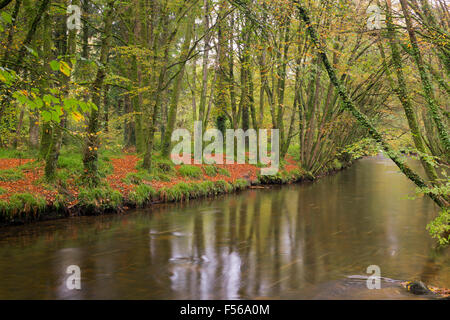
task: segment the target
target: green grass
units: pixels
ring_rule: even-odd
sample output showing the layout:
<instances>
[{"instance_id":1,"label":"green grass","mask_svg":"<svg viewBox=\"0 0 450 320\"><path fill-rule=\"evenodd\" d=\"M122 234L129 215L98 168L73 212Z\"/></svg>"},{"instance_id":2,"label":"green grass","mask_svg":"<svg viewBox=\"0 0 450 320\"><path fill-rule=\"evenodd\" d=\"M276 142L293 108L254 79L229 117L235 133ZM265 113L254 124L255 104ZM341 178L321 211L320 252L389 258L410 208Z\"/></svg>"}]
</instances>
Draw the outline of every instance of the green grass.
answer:
<instances>
[{"instance_id":1,"label":"green grass","mask_svg":"<svg viewBox=\"0 0 450 320\"><path fill-rule=\"evenodd\" d=\"M24 179L24 176L21 170L17 169L9 169L5 170L0 170L0 181L6 182L10 182L19 180Z\"/></svg>"},{"instance_id":2,"label":"green grass","mask_svg":"<svg viewBox=\"0 0 450 320\"><path fill-rule=\"evenodd\" d=\"M129 196L128 197L131 202L138 207L142 207L146 204L150 202L157 197L157 193L151 186L144 184L140 184L142 185L137 186L134 191L130 192Z\"/></svg>"},{"instance_id":3,"label":"green grass","mask_svg":"<svg viewBox=\"0 0 450 320\"><path fill-rule=\"evenodd\" d=\"M100 213L104 211L111 210L115 210L121 207L123 199L121 193L109 187L97 187L95 188L81 188L78 197L80 207L88 212L95 213Z\"/></svg>"},{"instance_id":4,"label":"green grass","mask_svg":"<svg viewBox=\"0 0 450 320\"><path fill-rule=\"evenodd\" d=\"M231 177L231 173L229 172L230 171L224 168L218 168L218 174L223 175L229 177Z\"/></svg>"},{"instance_id":5,"label":"green grass","mask_svg":"<svg viewBox=\"0 0 450 320\"><path fill-rule=\"evenodd\" d=\"M218 168L218 174L223 175L229 177L231 176L230 172L227 169L223 168Z\"/></svg>"},{"instance_id":6,"label":"green grass","mask_svg":"<svg viewBox=\"0 0 450 320\"><path fill-rule=\"evenodd\" d=\"M140 177L147 176L142 180L153 181L151 180L165 181L167 182L172 180L176 173L174 165L171 160L160 157L161 156L154 155L152 158L152 168L150 172L142 167L143 163L143 159L138 161L136 167L139 171L137 177L142 176Z\"/></svg>"},{"instance_id":7,"label":"green grass","mask_svg":"<svg viewBox=\"0 0 450 320\"><path fill-rule=\"evenodd\" d=\"M32 150L27 150L9 149L5 149L1 148L0 151L0 159L27 159L36 158L37 154L37 152Z\"/></svg>"},{"instance_id":8,"label":"green grass","mask_svg":"<svg viewBox=\"0 0 450 320\"><path fill-rule=\"evenodd\" d=\"M200 167L189 165L181 165L178 170L179 174L184 177L195 178L199 178L201 177L203 172L202 171Z\"/></svg>"},{"instance_id":9,"label":"green grass","mask_svg":"<svg viewBox=\"0 0 450 320\"><path fill-rule=\"evenodd\" d=\"M175 185L171 187L165 187L160 190L160 196L161 200L169 202L183 201L187 201L191 199L210 196L214 196L231 192L235 190L243 190L249 186L249 182L242 179L240 179L235 182L231 184L223 180L215 181L206 181L199 183L190 183L182 182Z\"/></svg>"},{"instance_id":10,"label":"green grass","mask_svg":"<svg viewBox=\"0 0 450 320\"><path fill-rule=\"evenodd\" d=\"M337 159L334 159L333 162L332 167L333 165L333 169L337 170L341 170L343 167L342 163Z\"/></svg>"},{"instance_id":11,"label":"green grass","mask_svg":"<svg viewBox=\"0 0 450 320\"><path fill-rule=\"evenodd\" d=\"M155 178L150 173L145 170L140 170L137 172L131 172L127 174L123 181L124 182L128 184L133 184L137 185L141 184L144 180L147 181L151 181Z\"/></svg>"},{"instance_id":12,"label":"green grass","mask_svg":"<svg viewBox=\"0 0 450 320\"><path fill-rule=\"evenodd\" d=\"M46 208L46 202L45 198L28 193L21 193L19 194L13 194L9 199L9 201L0 201L0 219L9 222L13 222L23 220L36 220L39 216Z\"/></svg>"},{"instance_id":13,"label":"green grass","mask_svg":"<svg viewBox=\"0 0 450 320\"><path fill-rule=\"evenodd\" d=\"M216 166L212 165L205 165L207 166L203 166L204 171L207 176L214 177L218 174L218 168Z\"/></svg>"},{"instance_id":14,"label":"green grass","mask_svg":"<svg viewBox=\"0 0 450 320\"><path fill-rule=\"evenodd\" d=\"M171 160L163 158L155 158L154 165L155 169L162 172L163 173L170 174L174 174L175 172L175 168L173 163Z\"/></svg>"},{"instance_id":15,"label":"green grass","mask_svg":"<svg viewBox=\"0 0 450 320\"><path fill-rule=\"evenodd\" d=\"M61 154L58 159L58 163L57 164L58 168L67 169L72 172L81 172L83 171L83 167L82 158L81 154Z\"/></svg>"},{"instance_id":16,"label":"green grass","mask_svg":"<svg viewBox=\"0 0 450 320\"><path fill-rule=\"evenodd\" d=\"M258 172L258 178L260 183L263 184L283 184L295 182L300 181L304 179L310 179L309 174L305 173L298 169L291 170L293 171L288 172L284 170L276 172L278 173L274 175L260 175Z\"/></svg>"},{"instance_id":17,"label":"green grass","mask_svg":"<svg viewBox=\"0 0 450 320\"><path fill-rule=\"evenodd\" d=\"M233 184L233 186L234 190L239 191L239 190L243 190L249 187L250 186L250 182L248 180L242 179L237 179Z\"/></svg>"},{"instance_id":18,"label":"green grass","mask_svg":"<svg viewBox=\"0 0 450 320\"><path fill-rule=\"evenodd\" d=\"M83 162L81 153L63 153L59 156L57 165L59 169L63 169L58 178L61 180L66 180L70 178L79 178L82 174L84 170ZM104 155L99 155L98 165L99 177L104 178L113 172L113 168L109 157ZM79 185L83 183L81 179L76 179Z\"/></svg>"},{"instance_id":19,"label":"green grass","mask_svg":"<svg viewBox=\"0 0 450 320\"><path fill-rule=\"evenodd\" d=\"M151 173L143 169L142 169L137 172L134 172L128 173L124 179L122 179L123 182L129 184L133 184L138 185L142 183L144 182L142 181L153 181L153 180L169 182L172 179L173 175L164 173L158 170L155 170Z\"/></svg>"},{"instance_id":20,"label":"green grass","mask_svg":"<svg viewBox=\"0 0 450 320\"><path fill-rule=\"evenodd\" d=\"M69 201L69 199L65 196L62 194L57 194L53 203L53 207L54 207L56 211L63 210L67 208Z\"/></svg>"},{"instance_id":21,"label":"green grass","mask_svg":"<svg viewBox=\"0 0 450 320\"><path fill-rule=\"evenodd\" d=\"M161 156L157 155L153 155L152 158L152 174L158 173L173 174L175 173L175 168L173 163L170 159L162 158ZM136 169L140 170L143 169L143 161L142 159L137 162Z\"/></svg>"}]
</instances>

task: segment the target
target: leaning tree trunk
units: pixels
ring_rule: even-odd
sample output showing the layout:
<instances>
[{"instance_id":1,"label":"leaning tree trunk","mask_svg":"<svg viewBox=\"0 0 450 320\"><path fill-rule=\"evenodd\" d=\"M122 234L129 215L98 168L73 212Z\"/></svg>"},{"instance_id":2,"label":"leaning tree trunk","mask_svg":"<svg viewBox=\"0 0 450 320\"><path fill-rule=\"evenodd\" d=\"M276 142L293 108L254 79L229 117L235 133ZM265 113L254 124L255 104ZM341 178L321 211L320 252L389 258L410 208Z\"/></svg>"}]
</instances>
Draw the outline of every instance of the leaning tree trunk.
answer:
<instances>
[{"instance_id":1,"label":"leaning tree trunk","mask_svg":"<svg viewBox=\"0 0 450 320\"><path fill-rule=\"evenodd\" d=\"M407 90L406 83L403 71L402 61L399 50L391 13L390 9L388 6L386 18L387 29L392 55L392 60L397 76L398 86L395 86L389 68L387 64L381 39L379 39L378 44L383 65L392 88L395 92L403 107L411 132L412 138L416 148L420 153L421 162L429 179L434 183L437 179L437 173L433 166L429 163L425 157L427 152L414 110L409 96Z\"/></svg>"},{"instance_id":2,"label":"leaning tree trunk","mask_svg":"<svg viewBox=\"0 0 450 320\"><path fill-rule=\"evenodd\" d=\"M427 103L428 109L431 116L436 125L439 138L445 151L446 156L448 159L450 152L450 138L446 127L443 122L442 118L435 100L429 76L426 70L421 53L418 46L418 42L411 22L411 18L406 0L400 0L400 1L404 15L406 26L409 36L412 49L412 54L419 71L420 76L422 83L424 96Z\"/></svg>"},{"instance_id":3,"label":"leaning tree trunk","mask_svg":"<svg viewBox=\"0 0 450 320\"><path fill-rule=\"evenodd\" d=\"M420 188L426 188L427 186L420 176L412 170L398 154L384 139L368 118L355 106L353 101L347 93L346 89L343 85L341 80L337 76L335 68L331 64L327 57L326 48L320 41L316 31L312 24L307 12L299 2L298 0L294 0L299 10L300 16L306 25L307 30L312 42L317 49L320 58L326 70L331 81L337 90L341 98L343 107L351 113L356 119L368 132L373 139L381 146L385 153L398 167L406 177L416 184ZM435 194L428 193L429 197L440 207L444 207L448 206L448 203Z\"/></svg>"}]
</instances>

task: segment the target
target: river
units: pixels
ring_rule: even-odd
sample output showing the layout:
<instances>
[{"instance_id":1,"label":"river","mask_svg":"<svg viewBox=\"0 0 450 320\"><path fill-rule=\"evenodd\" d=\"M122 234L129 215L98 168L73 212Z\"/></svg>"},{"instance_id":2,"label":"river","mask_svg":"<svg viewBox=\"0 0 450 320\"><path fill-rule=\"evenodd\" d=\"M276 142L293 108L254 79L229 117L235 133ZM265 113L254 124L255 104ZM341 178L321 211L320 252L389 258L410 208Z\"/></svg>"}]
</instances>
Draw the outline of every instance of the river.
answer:
<instances>
[{"instance_id":1,"label":"river","mask_svg":"<svg viewBox=\"0 0 450 320\"><path fill-rule=\"evenodd\" d=\"M121 215L108 215L97 217L77 217L4 228L0 229L0 299L409 299L418 298L402 289L396 280L420 280L435 286L450 287L450 251L433 249L433 241L425 229L426 224L439 212L431 200L421 197L411 200L415 188L397 169L390 160L378 156L359 160L349 169L315 182L261 189L254 189L213 199L194 200L184 204L156 205L149 209L137 210ZM66 268L71 265L78 265L81 271L81 290L69 290L66 285ZM380 290L369 290L366 286L367 268L371 265L379 266L383 279Z\"/></svg>"}]
</instances>

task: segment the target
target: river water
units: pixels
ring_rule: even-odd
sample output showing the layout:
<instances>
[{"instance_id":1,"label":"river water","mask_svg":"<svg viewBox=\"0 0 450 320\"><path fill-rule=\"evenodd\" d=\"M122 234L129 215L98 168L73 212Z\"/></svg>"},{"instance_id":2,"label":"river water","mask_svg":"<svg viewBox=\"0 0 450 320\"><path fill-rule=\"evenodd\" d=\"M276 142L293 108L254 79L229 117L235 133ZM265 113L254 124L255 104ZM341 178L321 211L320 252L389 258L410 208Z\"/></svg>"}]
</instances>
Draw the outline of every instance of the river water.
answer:
<instances>
[{"instance_id":1,"label":"river water","mask_svg":"<svg viewBox=\"0 0 450 320\"><path fill-rule=\"evenodd\" d=\"M450 287L450 250L436 250L424 226L439 212L428 198L411 199L415 188L397 169L390 160L379 156L359 160L350 168L337 174L323 178L316 182L262 189L254 189L213 199L194 200L186 204L157 205L150 209L134 211L124 215L110 215L98 217L79 217L0 229L0 299L358 299L417 299L402 288L396 280L420 280L435 286ZM380 290L369 290L366 285L367 269L371 265L379 266L383 279ZM81 290L68 290L66 268L71 265L78 265L81 271Z\"/></svg>"}]
</instances>

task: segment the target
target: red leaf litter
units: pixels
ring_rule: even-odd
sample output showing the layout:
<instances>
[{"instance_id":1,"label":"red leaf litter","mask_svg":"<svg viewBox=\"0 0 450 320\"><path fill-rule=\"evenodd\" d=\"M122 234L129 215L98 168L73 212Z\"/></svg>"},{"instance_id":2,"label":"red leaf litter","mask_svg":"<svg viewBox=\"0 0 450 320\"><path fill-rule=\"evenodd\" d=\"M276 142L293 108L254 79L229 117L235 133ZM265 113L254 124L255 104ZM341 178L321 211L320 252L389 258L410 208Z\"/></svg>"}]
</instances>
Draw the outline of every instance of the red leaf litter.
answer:
<instances>
[{"instance_id":1,"label":"red leaf litter","mask_svg":"<svg viewBox=\"0 0 450 320\"><path fill-rule=\"evenodd\" d=\"M127 196L129 192L133 190L135 186L126 184L122 181L126 176L129 173L137 172L136 165L139 159L136 155L126 155L122 158L111 159L112 164L113 168L113 173L107 177L107 181L112 188L119 191L125 196Z\"/></svg>"},{"instance_id":2,"label":"red leaf litter","mask_svg":"<svg viewBox=\"0 0 450 320\"><path fill-rule=\"evenodd\" d=\"M253 165L247 164L236 164L232 165L215 165L218 167L227 169L230 173L230 177L218 174L214 177L207 176L204 172L202 179L193 179L184 177L178 174L169 182L161 181L148 181L156 190L166 187L170 187L181 182L196 182L208 180L213 181L224 180L228 182L234 181L240 178L244 178L252 180L256 179L259 168ZM136 187L135 185L122 182L128 173L137 172L136 165L139 159L136 155L126 155L123 158L111 159L114 170L114 173L108 176L107 179L111 187L121 192L125 196ZM175 166L176 170L180 167L179 165ZM202 167L202 165L196 165L194 166Z\"/></svg>"},{"instance_id":3,"label":"red leaf litter","mask_svg":"<svg viewBox=\"0 0 450 320\"><path fill-rule=\"evenodd\" d=\"M57 191L51 191L44 188L37 180L42 179L44 171L43 167L31 168L33 169L22 170L25 178L15 181L0 181L0 186L5 192L2 194L0 194L0 200L10 199L9 198L12 194L19 193L26 193L37 194L45 197L50 204L55 198ZM0 159L0 170L14 169L29 162L34 161L33 159Z\"/></svg>"},{"instance_id":4,"label":"red leaf litter","mask_svg":"<svg viewBox=\"0 0 450 320\"><path fill-rule=\"evenodd\" d=\"M44 167L42 165L31 169L23 170L24 179L8 182L0 181L0 188L4 189L4 193L0 195L0 200L7 200L13 193L29 193L44 196L49 204L53 203L58 192L57 190L47 190L41 183L44 173ZM213 181L224 180L228 182L232 182L241 178L253 181L256 180L260 168L250 164L233 164L231 165L224 164L215 166L228 170L230 177L218 174L214 177L207 176L203 169L203 176L199 179L195 179L184 177L178 174L169 182L161 181L147 181L157 190L166 187L170 187L181 182L196 182L208 180ZM126 197L136 186L132 184L128 184L123 181L127 174L133 172L137 172L136 165L140 158L135 155L124 155L123 157L111 159L113 169L113 173L106 178L110 186L114 189L120 192ZM35 160L31 159L0 159L0 170L12 169ZM291 157L286 157L287 163L284 170L290 171L299 168ZM78 188L69 181L68 182L69 186L67 192L71 193L75 198L78 194ZM177 170L181 166L174 166ZM196 165L195 166L201 167L204 165ZM76 199L72 204L77 203Z\"/></svg>"}]
</instances>

